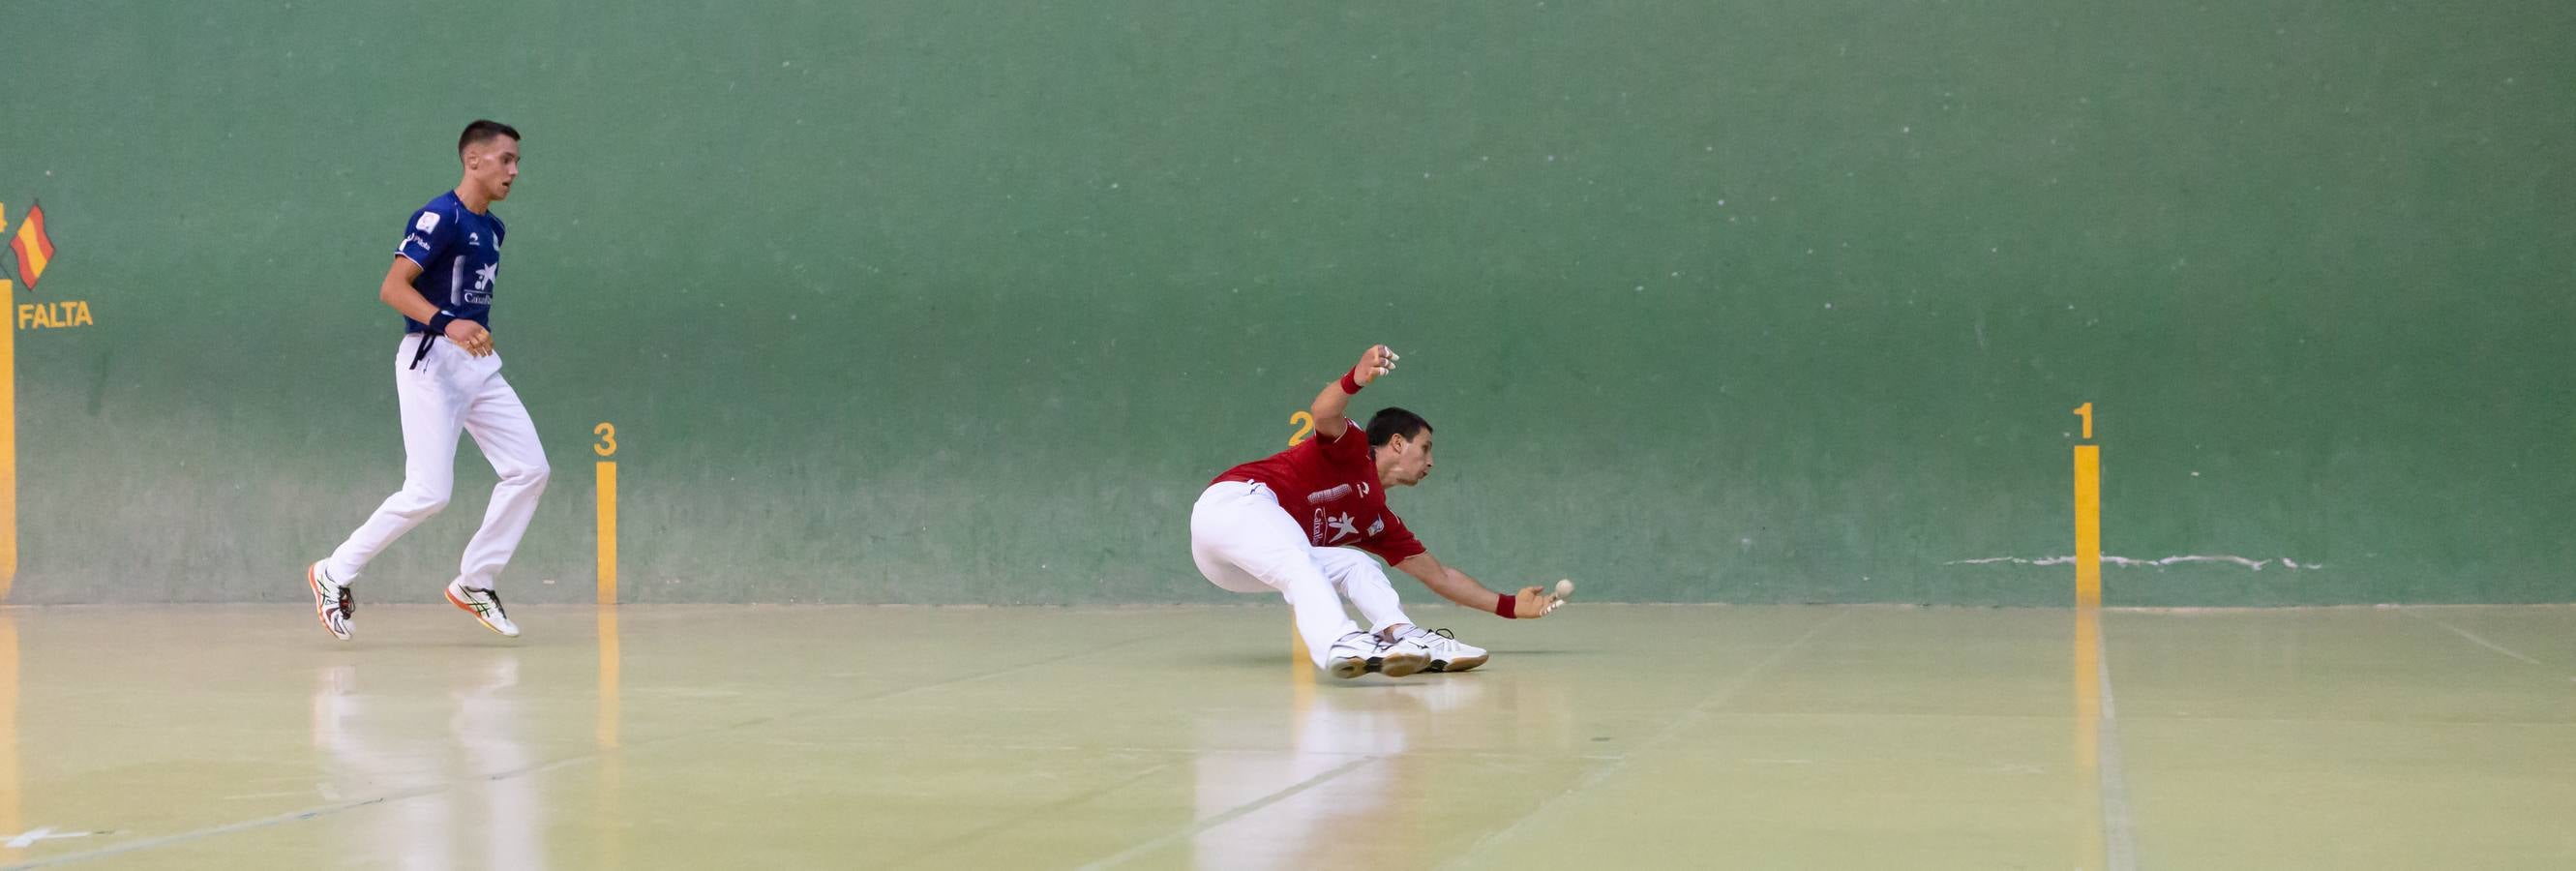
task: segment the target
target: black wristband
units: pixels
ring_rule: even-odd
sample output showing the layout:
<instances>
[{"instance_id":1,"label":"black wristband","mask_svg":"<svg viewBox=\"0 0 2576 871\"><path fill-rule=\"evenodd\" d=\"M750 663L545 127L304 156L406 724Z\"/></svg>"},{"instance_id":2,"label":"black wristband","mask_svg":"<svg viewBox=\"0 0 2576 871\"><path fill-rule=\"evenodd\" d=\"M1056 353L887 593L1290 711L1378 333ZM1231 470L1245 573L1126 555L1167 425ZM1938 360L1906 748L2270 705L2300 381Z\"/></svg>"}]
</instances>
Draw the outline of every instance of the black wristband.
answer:
<instances>
[{"instance_id":1,"label":"black wristband","mask_svg":"<svg viewBox=\"0 0 2576 871\"><path fill-rule=\"evenodd\" d=\"M428 321L428 331L432 336L444 335L447 326L457 318L447 311L440 311Z\"/></svg>"}]
</instances>

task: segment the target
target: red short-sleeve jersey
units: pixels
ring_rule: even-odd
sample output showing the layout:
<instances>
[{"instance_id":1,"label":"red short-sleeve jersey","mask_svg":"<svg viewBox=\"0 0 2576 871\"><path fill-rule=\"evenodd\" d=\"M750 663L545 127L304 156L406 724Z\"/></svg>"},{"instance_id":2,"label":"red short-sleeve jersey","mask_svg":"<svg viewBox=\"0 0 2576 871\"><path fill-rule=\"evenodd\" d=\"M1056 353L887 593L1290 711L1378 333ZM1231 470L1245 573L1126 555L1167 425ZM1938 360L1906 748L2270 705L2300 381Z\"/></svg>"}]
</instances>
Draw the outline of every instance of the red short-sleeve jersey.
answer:
<instances>
[{"instance_id":1,"label":"red short-sleeve jersey","mask_svg":"<svg viewBox=\"0 0 2576 871\"><path fill-rule=\"evenodd\" d=\"M1257 482L1271 490L1280 506L1305 529L1313 546L1355 546L1393 564L1426 551L1397 515L1387 508L1364 427L1346 419L1343 434L1335 440L1317 436L1267 458L1233 467L1213 481Z\"/></svg>"}]
</instances>

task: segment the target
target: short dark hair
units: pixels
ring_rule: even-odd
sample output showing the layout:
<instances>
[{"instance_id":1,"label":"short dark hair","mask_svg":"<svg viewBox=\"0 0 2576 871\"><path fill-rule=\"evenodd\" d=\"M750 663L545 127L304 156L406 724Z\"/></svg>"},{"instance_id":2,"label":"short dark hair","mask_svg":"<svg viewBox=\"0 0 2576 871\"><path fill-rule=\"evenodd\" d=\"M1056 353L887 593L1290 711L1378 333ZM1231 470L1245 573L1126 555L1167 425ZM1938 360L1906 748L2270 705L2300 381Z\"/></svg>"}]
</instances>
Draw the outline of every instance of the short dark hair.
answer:
<instances>
[{"instance_id":1,"label":"short dark hair","mask_svg":"<svg viewBox=\"0 0 2576 871\"><path fill-rule=\"evenodd\" d=\"M1418 439L1421 434L1432 430L1431 425L1419 415L1399 407L1387 407L1375 413L1366 428L1369 444L1373 447L1385 446L1393 437L1401 436L1410 439Z\"/></svg>"},{"instance_id":2,"label":"short dark hair","mask_svg":"<svg viewBox=\"0 0 2576 871\"><path fill-rule=\"evenodd\" d=\"M513 126L486 119L479 119L470 123L460 135L457 148L460 160L467 147L489 141L500 136L507 136L515 141L522 140L519 133Z\"/></svg>"}]
</instances>

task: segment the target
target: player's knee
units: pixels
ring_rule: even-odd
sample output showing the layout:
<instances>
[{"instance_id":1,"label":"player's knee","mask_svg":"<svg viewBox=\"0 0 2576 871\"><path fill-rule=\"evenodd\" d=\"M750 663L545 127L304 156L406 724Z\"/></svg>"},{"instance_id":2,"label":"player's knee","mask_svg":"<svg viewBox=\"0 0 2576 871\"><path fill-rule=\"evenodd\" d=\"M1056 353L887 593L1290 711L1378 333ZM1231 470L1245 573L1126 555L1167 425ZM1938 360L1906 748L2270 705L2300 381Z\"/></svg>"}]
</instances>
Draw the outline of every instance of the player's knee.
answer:
<instances>
[{"instance_id":1,"label":"player's knee","mask_svg":"<svg viewBox=\"0 0 2576 871\"><path fill-rule=\"evenodd\" d=\"M535 464L518 468L505 475L506 482L512 485L525 488L540 488L546 485L550 479L551 469L549 464L541 461Z\"/></svg>"},{"instance_id":2,"label":"player's knee","mask_svg":"<svg viewBox=\"0 0 2576 871\"><path fill-rule=\"evenodd\" d=\"M405 494L409 499L412 515L424 517L434 515L443 510L450 502L450 493L446 488L406 487Z\"/></svg>"},{"instance_id":3,"label":"player's knee","mask_svg":"<svg viewBox=\"0 0 2576 871\"><path fill-rule=\"evenodd\" d=\"M1321 549L1330 553L1319 553L1316 560L1318 568L1338 586L1346 586L1353 581L1383 585L1389 583L1383 569L1373 560L1356 552L1338 548Z\"/></svg>"}]
</instances>

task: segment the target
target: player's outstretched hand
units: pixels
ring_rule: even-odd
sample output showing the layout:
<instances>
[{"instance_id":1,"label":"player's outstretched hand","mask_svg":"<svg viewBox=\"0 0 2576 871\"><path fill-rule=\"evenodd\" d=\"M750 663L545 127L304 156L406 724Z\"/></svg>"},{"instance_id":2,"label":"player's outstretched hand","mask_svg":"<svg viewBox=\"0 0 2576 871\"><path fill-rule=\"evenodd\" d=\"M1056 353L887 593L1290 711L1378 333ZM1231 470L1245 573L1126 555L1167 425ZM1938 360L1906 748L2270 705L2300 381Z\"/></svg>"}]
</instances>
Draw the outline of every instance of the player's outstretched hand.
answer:
<instances>
[{"instance_id":1,"label":"player's outstretched hand","mask_svg":"<svg viewBox=\"0 0 2576 871\"><path fill-rule=\"evenodd\" d=\"M446 329L446 336L453 343L475 357L492 356L494 350L490 334L480 324L470 320L458 319L450 322Z\"/></svg>"},{"instance_id":2,"label":"player's outstretched hand","mask_svg":"<svg viewBox=\"0 0 2576 871\"><path fill-rule=\"evenodd\" d=\"M1514 618L1519 619L1535 619L1546 616L1561 604L1563 600L1538 586L1531 586L1522 589L1516 595L1516 601L1514 605Z\"/></svg>"},{"instance_id":3,"label":"player's outstretched hand","mask_svg":"<svg viewBox=\"0 0 2576 871\"><path fill-rule=\"evenodd\" d=\"M1366 351L1352 370L1352 377L1355 382L1363 386L1370 384L1379 377L1392 372L1399 356L1385 345L1375 345Z\"/></svg>"}]
</instances>

